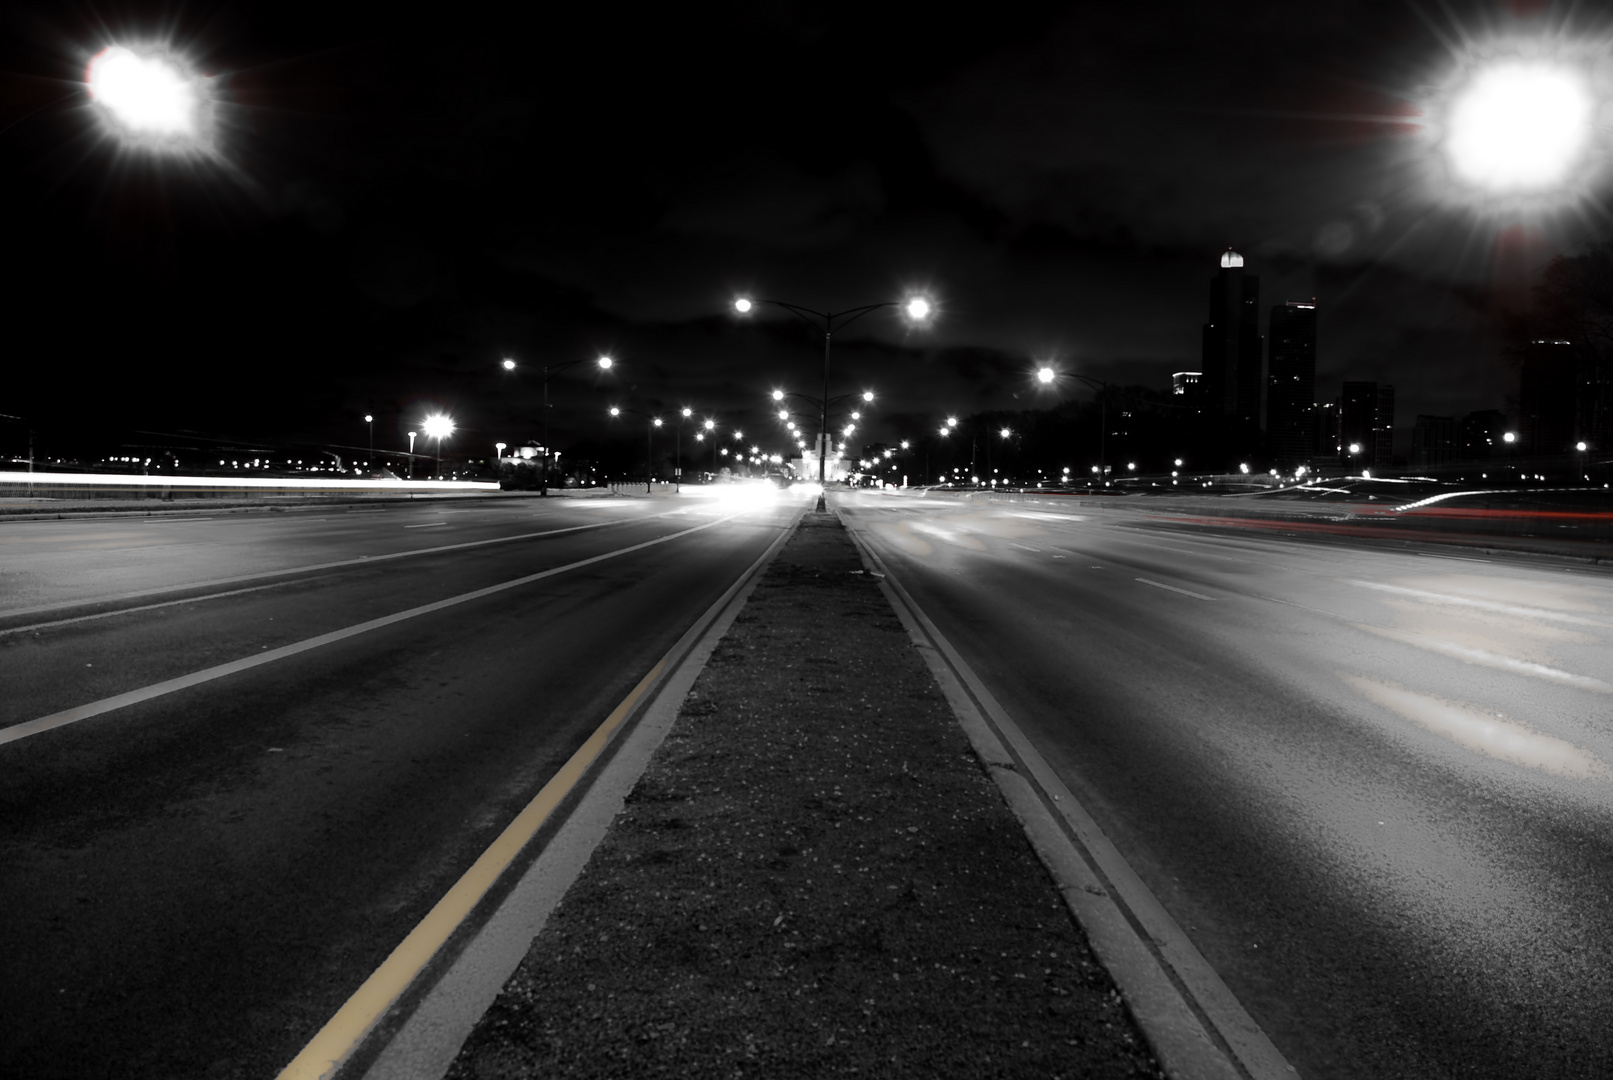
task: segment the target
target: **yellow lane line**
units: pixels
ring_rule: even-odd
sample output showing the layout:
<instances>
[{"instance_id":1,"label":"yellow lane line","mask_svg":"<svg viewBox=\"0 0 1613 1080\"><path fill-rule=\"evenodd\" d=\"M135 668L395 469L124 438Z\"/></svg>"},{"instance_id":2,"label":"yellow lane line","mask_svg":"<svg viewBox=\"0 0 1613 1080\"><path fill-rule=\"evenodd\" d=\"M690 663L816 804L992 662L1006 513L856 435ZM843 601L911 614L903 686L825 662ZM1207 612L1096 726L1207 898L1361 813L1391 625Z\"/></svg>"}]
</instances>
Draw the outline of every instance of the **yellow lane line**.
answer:
<instances>
[{"instance_id":1,"label":"yellow lane line","mask_svg":"<svg viewBox=\"0 0 1613 1080\"><path fill-rule=\"evenodd\" d=\"M277 1080L318 1080L332 1075L408 987L600 755L613 734L664 670L669 660L663 656L545 786L297 1056L281 1072Z\"/></svg>"}]
</instances>

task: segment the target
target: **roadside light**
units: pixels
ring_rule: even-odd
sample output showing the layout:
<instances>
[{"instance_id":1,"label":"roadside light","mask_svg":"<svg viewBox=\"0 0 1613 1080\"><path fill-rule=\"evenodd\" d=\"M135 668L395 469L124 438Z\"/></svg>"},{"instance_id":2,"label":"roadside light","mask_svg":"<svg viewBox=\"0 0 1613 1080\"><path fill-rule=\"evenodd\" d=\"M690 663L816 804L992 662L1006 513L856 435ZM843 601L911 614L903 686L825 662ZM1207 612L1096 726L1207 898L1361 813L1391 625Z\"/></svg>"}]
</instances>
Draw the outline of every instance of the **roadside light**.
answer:
<instances>
[{"instance_id":1,"label":"roadside light","mask_svg":"<svg viewBox=\"0 0 1613 1080\"><path fill-rule=\"evenodd\" d=\"M663 426L663 421L661 418L657 417L653 419L653 426L658 427Z\"/></svg>"},{"instance_id":2,"label":"roadside light","mask_svg":"<svg viewBox=\"0 0 1613 1080\"><path fill-rule=\"evenodd\" d=\"M692 408L686 407L681 410L681 414L684 418L688 418L692 416Z\"/></svg>"},{"instance_id":3,"label":"roadside light","mask_svg":"<svg viewBox=\"0 0 1613 1080\"><path fill-rule=\"evenodd\" d=\"M752 301L745 297L738 297L734 302L734 306L737 312L743 314L747 313L752 310L753 305Z\"/></svg>"},{"instance_id":4,"label":"roadside light","mask_svg":"<svg viewBox=\"0 0 1613 1080\"><path fill-rule=\"evenodd\" d=\"M852 411L851 416L852 420L860 420L860 411Z\"/></svg>"},{"instance_id":5,"label":"roadside light","mask_svg":"<svg viewBox=\"0 0 1613 1080\"><path fill-rule=\"evenodd\" d=\"M1582 452L1588 449L1587 443L1583 441L1580 441L1575 444L1575 450Z\"/></svg>"},{"instance_id":6,"label":"roadside light","mask_svg":"<svg viewBox=\"0 0 1613 1080\"><path fill-rule=\"evenodd\" d=\"M787 421L789 416L788 410L780 410L777 415L780 420Z\"/></svg>"},{"instance_id":7,"label":"roadside light","mask_svg":"<svg viewBox=\"0 0 1613 1080\"><path fill-rule=\"evenodd\" d=\"M774 389L771 395L774 401L782 401L785 396L785 392L780 389Z\"/></svg>"},{"instance_id":8,"label":"roadside light","mask_svg":"<svg viewBox=\"0 0 1613 1080\"><path fill-rule=\"evenodd\" d=\"M1503 438L1504 442L1511 444L1517 441L1517 434L1511 431L1504 433Z\"/></svg>"},{"instance_id":9,"label":"roadside light","mask_svg":"<svg viewBox=\"0 0 1613 1080\"><path fill-rule=\"evenodd\" d=\"M864 401L870 403L875 400L875 394L871 389L863 393L862 397Z\"/></svg>"},{"instance_id":10,"label":"roadside light","mask_svg":"<svg viewBox=\"0 0 1613 1080\"><path fill-rule=\"evenodd\" d=\"M614 362L612 358L608 356L601 356L597 362L598 366L603 370L607 370L611 368Z\"/></svg>"},{"instance_id":11,"label":"roadside light","mask_svg":"<svg viewBox=\"0 0 1613 1080\"><path fill-rule=\"evenodd\" d=\"M928 318L932 312L932 305L927 298L920 296L914 296L905 301L903 309L907 317L915 321L922 321Z\"/></svg>"},{"instance_id":12,"label":"roadside light","mask_svg":"<svg viewBox=\"0 0 1613 1080\"><path fill-rule=\"evenodd\" d=\"M906 450L910 448L910 444L907 440L903 440L900 444L901 449Z\"/></svg>"},{"instance_id":13,"label":"roadside light","mask_svg":"<svg viewBox=\"0 0 1613 1080\"><path fill-rule=\"evenodd\" d=\"M508 371L513 371L516 367L516 361L510 358L506 358L502 360L502 367Z\"/></svg>"},{"instance_id":14,"label":"roadside light","mask_svg":"<svg viewBox=\"0 0 1613 1080\"><path fill-rule=\"evenodd\" d=\"M1184 464L1183 459L1177 458L1173 460L1175 465L1179 468Z\"/></svg>"},{"instance_id":15,"label":"roadside light","mask_svg":"<svg viewBox=\"0 0 1613 1080\"><path fill-rule=\"evenodd\" d=\"M1351 443L1348 447L1348 451L1351 455L1361 453L1361 444L1357 443Z\"/></svg>"},{"instance_id":16,"label":"roadside light","mask_svg":"<svg viewBox=\"0 0 1613 1080\"><path fill-rule=\"evenodd\" d=\"M1037 380L1043 384L1051 384L1054 380L1056 373L1050 366L1044 366L1037 371Z\"/></svg>"},{"instance_id":17,"label":"roadside light","mask_svg":"<svg viewBox=\"0 0 1613 1080\"><path fill-rule=\"evenodd\" d=\"M1128 469L1133 471L1136 469L1136 465L1133 461L1133 463L1128 463Z\"/></svg>"},{"instance_id":18,"label":"roadside light","mask_svg":"<svg viewBox=\"0 0 1613 1080\"><path fill-rule=\"evenodd\" d=\"M173 58L155 53L141 55L122 45L113 45L98 53L88 64L86 80L91 97L101 106L120 131L133 138L193 139L207 123L206 84L183 69Z\"/></svg>"},{"instance_id":19,"label":"roadside light","mask_svg":"<svg viewBox=\"0 0 1613 1080\"><path fill-rule=\"evenodd\" d=\"M957 427L958 422L957 417L948 417L946 421L947 428Z\"/></svg>"},{"instance_id":20,"label":"roadside light","mask_svg":"<svg viewBox=\"0 0 1613 1080\"><path fill-rule=\"evenodd\" d=\"M1594 103L1573 72L1541 64L1513 61L1489 65L1471 80L1447 120L1446 150L1457 174L1464 180L1494 191L1535 191L1557 182L1575 164L1592 130Z\"/></svg>"},{"instance_id":21,"label":"roadside light","mask_svg":"<svg viewBox=\"0 0 1613 1080\"><path fill-rule=\"evenodd\" d=\"M1240 463L1240 469L1241 473L1246 474L1250 473L1250 466L1246 463Z\"/></svg>"},{"instance_id":22,"label":"roadside light","mask_svg":"<svg viewBox=\"0 0 1613 1080\"><path fill-rule=\"evenodd\" d=\"M1012 433L1011 429L1005 427L1000 430L1000 437L1006 439L1011 437Z\"/></svg>"},{"instance_id":23,"label":"roadside light","mask_svg":"<svg viewBox=\"0 0 1613 1080\"><path fill-rule=\"evenodd\" d=\"M612 406L609 410L609 414L613 417L619 416L621 411L618 407Z\"/></svg>"},{"instance_id":24,"label":"roadside light","mask_svg":"<svg viewBox=\"0 0 1613 1080\"><path fill-rule=\"evenodd\" d=\"M709 418L705 420L703 425L706 430L713 430L716 426L716 422Z\"/></svg>"}]
</instances>

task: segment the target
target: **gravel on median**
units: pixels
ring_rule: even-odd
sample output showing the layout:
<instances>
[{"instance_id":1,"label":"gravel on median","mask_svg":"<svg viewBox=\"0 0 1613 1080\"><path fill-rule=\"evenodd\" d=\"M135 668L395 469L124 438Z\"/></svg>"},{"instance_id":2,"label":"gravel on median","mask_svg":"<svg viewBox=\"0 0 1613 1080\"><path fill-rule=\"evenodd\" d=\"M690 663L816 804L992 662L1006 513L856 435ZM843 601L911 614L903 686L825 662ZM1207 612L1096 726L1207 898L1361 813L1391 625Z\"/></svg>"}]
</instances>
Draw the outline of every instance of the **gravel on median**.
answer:
<instances>
[{"instance_id":1,"label":"gravel on median","mask_svg":"<svg viewBox=\"0 0 1613 1080\"><path fill-rule=\"evenodd\" d=\"M835 516L809 513L761 580L687 697L669 734L586 867L465 1045L448 1075L459 1080L530 1077L957 1076L1162 1077L1139 1031L960 728L916 649Z\"/></svg>"}]
</instances>

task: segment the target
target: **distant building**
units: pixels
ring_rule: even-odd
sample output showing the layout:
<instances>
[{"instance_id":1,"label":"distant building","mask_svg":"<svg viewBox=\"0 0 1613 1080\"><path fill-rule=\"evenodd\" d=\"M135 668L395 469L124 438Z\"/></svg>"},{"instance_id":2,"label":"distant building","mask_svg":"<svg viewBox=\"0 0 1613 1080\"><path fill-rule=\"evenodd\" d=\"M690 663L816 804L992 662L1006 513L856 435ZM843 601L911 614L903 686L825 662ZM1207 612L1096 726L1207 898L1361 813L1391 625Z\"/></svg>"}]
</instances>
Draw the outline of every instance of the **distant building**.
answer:
<instances>
[{"instance_id":1,"label":"distant building","mask_svg":"<svg viewBox=\"0 0 1613 1080\"><path fill-rule=\"evenodd\" d=\"M1271 308L1268 336L1267 446L1280 467L1286 469L1308 462L1316 453L1315 380L1317 353L1317 315L1315 301L1289 301Z\"/></svg>"},{"instance_id":2,"label":"distant building","mask_svg":"<svg viewBox=\"0 0 1613 1080\"><path fill-rule=\"evenodd\" d=\"M1316 441L1319 456L1329 458L1341 458L1340 441L1340 411L1338 402L1316 403L1314 408Z\"/></svg>"},{"instance_id":3,"label":"distant building","mask_svg":"<svg viewBox=\"0 0 1613 1080\"><path fill-rule=\"evenodd\" d=\"M1568 340L1533 340L1525 348L1519 382L1519 432L1522 453L1531 457L1567 456L1576 440L1576 415L1579 396L1579 356Z\"/></svg>"},{"instance_id":4,"label":"distant building","mask_svg":"<svg viewBox=\"0 0 1613 1080\"><path fill-rule=\"evenodd\" d=\"M1412 467L1421 470L1431 470L1458 460L1458 427L1455 418L1419 414L1414 423L1411 462Z\"/></svg>"},{"instance_id":5,"label":"distant building","mask_svg":"<svg viewBox=\"0 0 1613 1080\"><path fill-rule=\"evenodd\" d=\"M1339 455L1341 463L1353 468L1368 467L1372 464L1372 454L1377 396L1377 384L1373 382L1349 381L1343 383L1338 405L1339 427Z\"/></svg>"},{"instance_id":6,"label":"distant building","mask_svg":"<svg viewBox=\"0 0 1613 1080\"><path fill-rule=\"evenodd\" d=\"M1394 464L1393 449L1395 394L1393 385L1361 381L1343 383L1339 404L1339 441L1341 462L1352 468L1383 468Z\"/></svg>"},{"instance_id":7,"label":"distant building","mask_svg":"<svg viewBox=\"0 0 1613 1080\"><path fill-rule=\"evenodd\" d=\"M1373 466L1377 468L1388 467L1394 463L1393 450L1395 403L1395 393L1393 385L1379 385L1377 389L1373 425Z\"/></svg>"},{"instance_id":8,"label":"distant building","mask_svg":"<svg viewBox=\"0 0 1613 1080\"><path fill-rule=\"evenodd\" d=\"M1172 373L1172 396L1184 397L1190 400L1195 400L1199 398L1203 387L1201 381L1202 373L1194 370Z\"/></svg>"},{"instance_id":9,"label":"distant building","mask_svg":"<svg viewBox=\"0 0 1613 1080\"><path fill-rule=\"evenodd\" d=\"M1259 278L1245 273L1243 256L1230 248L1221 256L1219 274L1211 280L1209 318L1202 331L1202 373L1207 410L1257 430L1261 427L1262 360L1259 327Z\"/></svg>"},{"instance_id":10,"label":"distant building","mask_svg":"<svg viewBox=\"0 0 1613 1080\"><path fill-rule=\"evenodd\" d=\"M1457 448L1458 460L1466 461L1483 462L1503 457L1505 447L1503 436L1507 428L1506 416L1498 410L1483 410L1467 414L1457 425Z\"/></svg>"}]
</instances>

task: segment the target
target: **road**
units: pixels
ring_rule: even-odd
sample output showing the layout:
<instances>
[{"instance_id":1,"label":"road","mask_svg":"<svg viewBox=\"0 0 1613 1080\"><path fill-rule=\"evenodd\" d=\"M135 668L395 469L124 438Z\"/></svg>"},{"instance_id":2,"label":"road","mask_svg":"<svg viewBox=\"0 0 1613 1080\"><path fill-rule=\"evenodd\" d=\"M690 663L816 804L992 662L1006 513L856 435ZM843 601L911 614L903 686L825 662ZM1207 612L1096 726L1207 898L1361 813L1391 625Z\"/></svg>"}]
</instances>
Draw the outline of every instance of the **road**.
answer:
<instances>
[{"instance_id":1,"label":"road","mask_svg":"<svg viewBox=\"0 0 1613 1080\"><path fill-rule=\"evenodd\" d=\"M1613 1077L1613 601L1608 570L1516 558L1449 557L1451 549L1376 546L1360 539L1282 536L1229 522L1213 529L1166 514L1041 502L968 504L952 498L868 494L841 496L840 508L1082 801L1302 1077Z\"/></svg>"},{"instance_id":2,"label":"road","mask_svg":"<svg viewBox=\"0 0 1613 1080\"><path fill-rule=\"evenodd\" d=\"M285 1066L679 637L786 528L802 500L730 501L695 497L418 503L366 508L0 524L0 1022L0 1075L22 1077L271 1077Z\"/></svg>"}]
</instances>

